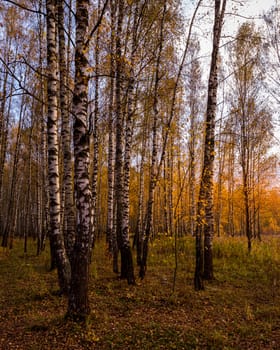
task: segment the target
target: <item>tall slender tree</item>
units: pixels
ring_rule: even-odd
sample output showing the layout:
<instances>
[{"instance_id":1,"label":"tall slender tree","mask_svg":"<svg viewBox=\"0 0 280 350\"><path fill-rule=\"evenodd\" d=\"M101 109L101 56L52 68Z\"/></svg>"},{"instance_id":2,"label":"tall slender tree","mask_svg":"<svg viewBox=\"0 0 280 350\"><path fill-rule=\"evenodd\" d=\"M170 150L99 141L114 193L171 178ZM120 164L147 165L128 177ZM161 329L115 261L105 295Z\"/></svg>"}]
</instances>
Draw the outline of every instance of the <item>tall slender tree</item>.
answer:
<instances>
[{"instance_id":1,"label":"tall slender tree","mask_svg":"<svg viewBox=\"0 0 280 350\"><path fill-rule=\"evenodd\" d=\"M271 134L271 115L265 102L261 98L261 91L262 87L260 83L263 82L264 78L261 56L262 56L262 43L260 33L257 32L252 23L246 22L239 28L232 50L231 60L234 68L234 96L231 101L232 109L232 113L235 120L234 122L236 127L235 131L239 136L236 143L241 169L244 217L244 232L247 238L248 247L248 251L251 252L252 241L254 234L254 227L256 219L256 208L254 208L255 184L257 169L255 169L260 146L266 154L267 137Z\"/></svg>"},{"instance_id":2,"label":"tall slender tree","mask_svg":"<svg viewBox=\"0 0 280 350\"><path fill-rule=\"evenodd\" d=\"M144 278L146 272L147 264L148 248L148 244L150 237L153 225L154 197L157 179L157 170L156 166L158 150L157 132L159 113L159 99L158 94L160 78L160 66L162 58L162 54L164 38L163 37L165 20L167 5L167 1L164 1L164 5L162 10L162 14L160 24L160 29L158 50L155 68L154 90L153 107L153 115L152 138L152 155L150 175L149 191L147 209L145 222L145 226L143 231L142 246L142 254L140 267L139 274L140 278Z\"/></svg>"},{"instance_id":3,"label":"tall slender tree","mask_svg":"<svg viewBox=\"0 0 280 350\"><path fill-rule=\"evenodd\" d=\"M75 237L75 218L74 207L73 184L73 169L72 162L71 141L70 122L69 118L70 110L70 101L69 90L67 86L67 76L68 72L67 71L65 35L64 24L64 9L62 0L57 0L58 24L59 50L59 71L60 81L59 89L61 120L62 118L61 129L63 164L63 182L64 204L64 214L63 231L66 249L68 257L71 258Z\"/></svg>"},{"instance_id":4,"label":"tall slender tree","mask_svg":"<svg viewBox=\"0 0 280 350\"><path fill-rule=\"evenodd\" d=\"M75 243L73 251L73 256L71 260L71 281L68 305L68 317L80 321L84 321L90 313L90 309L88 296L89 280L89 270L91 258L92 246L92 196L89 177L89 131L88 108L88 92L89 70L88 54L89 48L88 32L89 20L89 0L82 0L77 2L76 7L76 36L75 59L75 83L73 95L74 135L74 155L75 159L74 164L75 189L76 209L76 232Z\"/></svg>"},{"instance_id":5,"label":"tall slender tree","mask_svg":"<svg viewBox=\"0 0 280 350\"><path fill-rule=\"evenodd\" d=\"M59 151L58 138L58 100L57 96L58 92L57 86L58 70L57 44L56 35L56 0L47 0L46 4L47 16L47 51L48 73L48 82L47 86L48 104L47 134L48 142L48 173L49 187L50 227L49 231L50 237L54 251L56 263L58 271L60 289L62 293L68 293L71 273L70 268L65 249L63 236L61 230L61 207L60 196L59 173L59 166L58 155Z\"/></svg>"},{"instance_id":6,"label":"tall slender tree","mask_svg":"<svg viewBox=\"0 0 280 350\"><path fill-rule=\"evenodd\" d=\"M118 250L116 232L114 222L114 127L113 122L115 94L114 95L115 81L115 65L116 61L113 53L115 48L115 28L116 16L115 9L116 7L115 0L110 0L110 20L111 29L110 38L110 76L111 78L109 84L109 97L110 95L108 110L108 181L107 179L108 187L107 214L107 226L106 230L107 234L107 239L109 250L113 257L113 271L118 274Z\"/></svg>"},{"instance_id":7,"label":"tall slender tree","mask_svg":"<svg viewBox=\"0 0 280 350\"><path fill-rule=\"evenodd\" d=\"M218 56L221 33L226 5L226 0L215 0L215 12L213 32L213 44L210 69L208 84L208 95L206 115L205 128L204 153L197 210L196 243L196 262L194 280L194 285L196 290L200 290L204 288L203 282L203 278L212 280L214 276L213 269L212 242L214 230L213 201L213 172L215 149L215 122L217 102L217 93L218 85L217 74ZM204 236L204 247L202 242Z\"/></svg>"},{"instance_id":8,"label":"tall slender tree","mask_svg":"<svg viewBox=\"0 0 280 350\"><path fill-rule=\"evenodd\" d=\"M188 146L189 168L188 184L189 218L189 225L188 227L191 235L195 236L195 215L196 211L195 204L196 196L196 176L198 165L198 157L196 157L197 152L199 152L199 147L201 140L199 136L200 134L201 122L200 118L201 112L200 100L198 98L202 84L200 63L197 58L200 48L197 40L191 43L189 53L191 61L191 65L188 71L187 83L187 100L189 112L189 135Z\"/></svg>"},{"instance_id":9,"label":"tall slender tree","mask_svg":"<svg viewBox=\"0 0 280 350\"><path fill-rule=\"evenodd\" d=\"M11 184L9 194L8 207L6 223L2 241L2 246L6 247L9 245L10 250L13 246L13 239L15 230L16 220L17 207L16 194L18 178L18 169L20 152L20 148L22 133L22 129L23 119L25 112L26 107L24 102L25 98L22 96L19 116L18 125L16 135L15 148L14 150L12 171L11 178ZM25 77L26 80L26 74Z\"/></svg>"},{"instance_id":10,"label":"tall slender tree","mask_svg":"<svg viewBox=\"0 0 280 350\"><path fill-rule=\"evenodd\" d=\"M97 222L97 197L98 175L98 169L99 147L99 121L100 115L99 100L100 78L99 80L100 64L100 26L96 29L95 50L95 86L94 105L93 122L92 120L93 128L93 143L92 180L92 200L93 218L94 222L92 235L94 236ZM97 16L101 15L100 14L100 0L98 0L97 9Z\"/></svg>"},{"instance_id":11,"label":"tall slender tree","mask_svg":"<svg viewBox=\"0 0 280 350\"><path fill-rule=\"evenodd\" d=\"M116 147L115 170L115 180L116 216L116 224L118 247L120 249L121 257L121 278L126 278L129 284L135 284L132 255L129 238L129 234L127 224L128 215L126 203L124 206L124 193L127 201L128 199L127 185L129 185L128 176L125 183L124 178L124 150L123 145L124 135L123 120L125 113L125 109L122 103L124 82L124 62L122 48L123 23L124 15L124 0L118 0L118 13L116 39L116 87L115 93L116 121ZM128 120L127 137L131 138L131 124ZM130 147L130 139L126 145L126 150L129 151L128 147ZM130 163L130 159L128 157L125 161L128 162L125 166L127 167L128 163ZM125 155L129 156L129 152ZM125 175L129 176L129 172Z\"/></svg>"}]
</instances>

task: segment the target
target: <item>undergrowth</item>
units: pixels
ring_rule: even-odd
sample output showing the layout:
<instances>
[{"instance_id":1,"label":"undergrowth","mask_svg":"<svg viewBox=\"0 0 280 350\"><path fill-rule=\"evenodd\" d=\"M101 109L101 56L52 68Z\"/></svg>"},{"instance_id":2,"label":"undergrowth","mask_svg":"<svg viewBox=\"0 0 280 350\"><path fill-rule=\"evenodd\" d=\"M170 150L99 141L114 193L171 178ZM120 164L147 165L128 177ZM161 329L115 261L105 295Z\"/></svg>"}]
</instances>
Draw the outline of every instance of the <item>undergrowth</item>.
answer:
<instances>
[{"instance_id":1,"label":"undergrowth","mask_svg":"<svg viewBox=\"0 0 280 350\"><path fill-rule=\"evenodd\" d=\"M225 237L215 238L213 250L214 258L215 280L207 283L205 292L195 292L193 288L194 252L194 241L193 237L179 238L177 244L177 253L178 268L174 293L172 289L175 260L174 238L162 237L151 241L147 275L144 281L137 280L137 286L129 286L110 271L112 264L106 253L105 243L101 241L97 242L93 256L90 293L91 315L86 325L76 324L64 318L67 307L67 299L57 296L57 276L55 271L49 272L49 253L47 249L40 257L35 256L36 248L30 241L28 253L24 255L21 241L16 241L13 251L0 249L0 349L34 350L39 349L82 349L152 349L278 349L280 342L280 299L279 295L280 273L280 237L264 237L262 242L254 241L251 255L247 251L244 237Z\"/></svg>"}]
</instances>

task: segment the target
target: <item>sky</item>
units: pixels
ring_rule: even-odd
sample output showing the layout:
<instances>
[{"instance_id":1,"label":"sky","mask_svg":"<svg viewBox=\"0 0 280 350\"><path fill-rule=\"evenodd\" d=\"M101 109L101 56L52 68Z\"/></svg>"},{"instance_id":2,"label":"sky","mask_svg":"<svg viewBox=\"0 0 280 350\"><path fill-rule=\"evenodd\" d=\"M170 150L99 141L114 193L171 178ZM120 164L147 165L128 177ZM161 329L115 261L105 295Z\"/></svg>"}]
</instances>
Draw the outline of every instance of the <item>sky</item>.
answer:
<instances>
[{"instance_id":1,"label":"sky","mask_svg":"<svg viewBox=\"0 0 280 350\"><path fill-rule=\"evenodd\" d=\"M280 6L280 0L227 0L227 6L226 13L236 13L240 16L237 16L226 14L222 34L224 36L223 43L232 40L229 38L235 36L240 25L247 20L253 19L257 27L258 27L264 24L262 17L262 15L270 10L277 2ZM204 25L195 27L195 31L199 33L199 41L200 41L202 57L207 56L209 57L212 49L212 29L213 21L207 19L211 18L211 16L204 16ZM189 18L192 14L197 3L197 0L184 0L187 17ZM279 141L280 139L280 115L274 117L279 121L276 122L275 135ZM273 148L272 146L272 153L280 153L280 144L278 140ZM204 6L200 12L205 12L209 11L209 7ZM204 0L202 5L209 5L209 0ZM233 11L232 5L237 5L237 11ZM280 163L279 166L279 172L277 177L280 179Z\"/></svg>"},{"instance_id":2,"label":"sky","mask_svg":"<svg viewBox=\"0 0 280 350\"><path fill-rule=\"evenodd\" d=\"M261 15L266 12L274 5L275 5L278 0L227 0L227 5L226 12L234 13L233 7L237 9L236 13L241 16L226 15L225 27L226 27L233 32L235 29L237 30L239 24L246 21L246 17L256 19L256 24L257 23L260 22L259 25L262 22ZM191 16L197 3L197 0L183 0L184 7L187 15L187 17ZM202 8L205 8L201 11L209 11L209 0L204 0L202 3ZM205 24L207 26L207 19ZM257 20L258 16L260 20ZM244 16L245 18L240 17Z\"/></svg>"},{"instance_id":3,"label":"sky","mask_svg":"<svg viewBox=\"0 0 280 350\"><path fill-rule=\"evenodd\" d=\"M272 6L276 4L277 0L244 0L238 1L228 0L227 3L227 8L226 12L230 11L231 5L238 2L241 5L237 5L237 14L250 18L254 18L256 22L257 25L262 23L262 15L270 10ZM229 22L234 23L235 21L236 27L241 23L247 20L244 18L236 16L236 17L231 19Z\"/></svg>"},{"instance_id":4,"label":"sky","mask_svg":"<svg viewBox=\"0 0 280 350\"><path fill-rule=\"evenodd\" d=\"M238 13L245 16L254 17L259 17L259 19L255 19L255 22L257 26L262 25L263 23L262 15L270 10L276 3L280 4L280 0L244 0L246 1L241 1L245 4L244 5L239 7ZM234 26L236 31L241 22L246 21L246 19L245 19L240 18L236 17L236 19L232 19L231 29L232 31ZM275 136L276 136L278 140L280 140L280 127L279 127L275 129ZM278 143L274 146L272 150L277 153L279 151L280 147L279 141ZM232 3L232 0L226 0L229 2L226 4ZM278 118L279 122L277 123L279 126L280 119L279 115L278 114ZM226 21L225 24L225 28L223 29L226 29ZM278 174L279 178L280 178L280 173Z\"/></svg>"},{"instance_id":5,"label":"sky","mask_svg":"<svg viewBox=\"0 0 280 350\"><path fill-rule=\"evenodd\" d=\"M248 1L244 1L244 3L248 3L244 5L244 7L248 13L254 13L255 15L262 14L263 11L266 11L270 9L276 2L275 0L246 0Z\"/></svg>"}]
</instances>

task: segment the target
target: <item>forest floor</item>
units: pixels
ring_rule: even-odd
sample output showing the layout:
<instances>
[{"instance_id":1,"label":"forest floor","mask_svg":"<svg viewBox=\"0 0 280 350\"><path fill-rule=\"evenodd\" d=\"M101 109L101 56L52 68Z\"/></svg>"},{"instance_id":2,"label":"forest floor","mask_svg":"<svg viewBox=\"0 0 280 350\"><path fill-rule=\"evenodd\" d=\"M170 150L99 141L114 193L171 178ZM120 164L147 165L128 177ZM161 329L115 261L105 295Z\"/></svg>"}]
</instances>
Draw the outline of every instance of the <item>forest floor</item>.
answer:
<instances>
[{"instance_id":1,"label":"forest floor","mask_svg":"<svg viewBox=\"0 0 280 350\"><path fill-rule=\"evenodd\" d=\"M178 266L175 287L173 292L174 263L174 239L166 237L153 241L150 250L147 275L143 281L137 280L137 286L128 286L125 281L118 279L111 271L111 262L107 256L104 242L97 242L92 265L90 294L91 314L86 326L64 320L68 300L56 295L57 285L56 271L49 272L49 256L47 250L39 257L35 257L35 246L30 242L28 253L23 253L23 242L17 241L13 250L0 250L0 350L18 349L25 350L124 349L152 349L241 349L280 349L280 237L264 237L262 242L254 242L252 253L248 255L246 249L246 241L242 238L215 238L214 255L215 281L206 283L205 291L195 292L193 288L194 242L190 237L178 241L177 249Z\"/></svg>"}]
</instances>

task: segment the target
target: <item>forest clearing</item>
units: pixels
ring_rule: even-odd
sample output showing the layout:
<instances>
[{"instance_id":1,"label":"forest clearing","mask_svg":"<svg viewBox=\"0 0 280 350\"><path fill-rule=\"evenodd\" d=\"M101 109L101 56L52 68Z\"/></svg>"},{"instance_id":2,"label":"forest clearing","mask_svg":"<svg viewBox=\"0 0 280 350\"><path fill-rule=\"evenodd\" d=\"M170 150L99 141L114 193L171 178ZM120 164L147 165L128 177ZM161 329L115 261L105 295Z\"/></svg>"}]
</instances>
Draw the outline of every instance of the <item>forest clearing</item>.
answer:
<instances>
[{"instance_id":1,"label":"forest clearing","mask_svg":"<svg viewBox=\"0 0 280 350\"><path fill-rule=\"evenodd\" d=\"M198 292L193 290L194 248L194 239L190 237L179 240L177 245L178 267L175 288L173 293L174 257L174 238L163 237L152 242L150 251L148 276L144 281L138 280L136 285L130 286L111 272L111 264L103 241L98 241L95 248L91 273L89 294L91 306L91 312L86 324L78 324L64 318L67 302L65 298L57 295L57 277L55 271L49 272L49 254L47 250L36 258L36 247L31 242L27 254L23 254L23 241L17 241L13 250L0 249L0 350L18 350L99 349L145 349L149 350L166 349L241 349L279 349L280 339L280 296L279 292L280 278L280 238L268 236L263 238L262 242L253 242L252 254L248 255L245 239L239 237L215 238L214 245L215 280L207 283L205 290Z\"/></svg>"}]
</instances>

